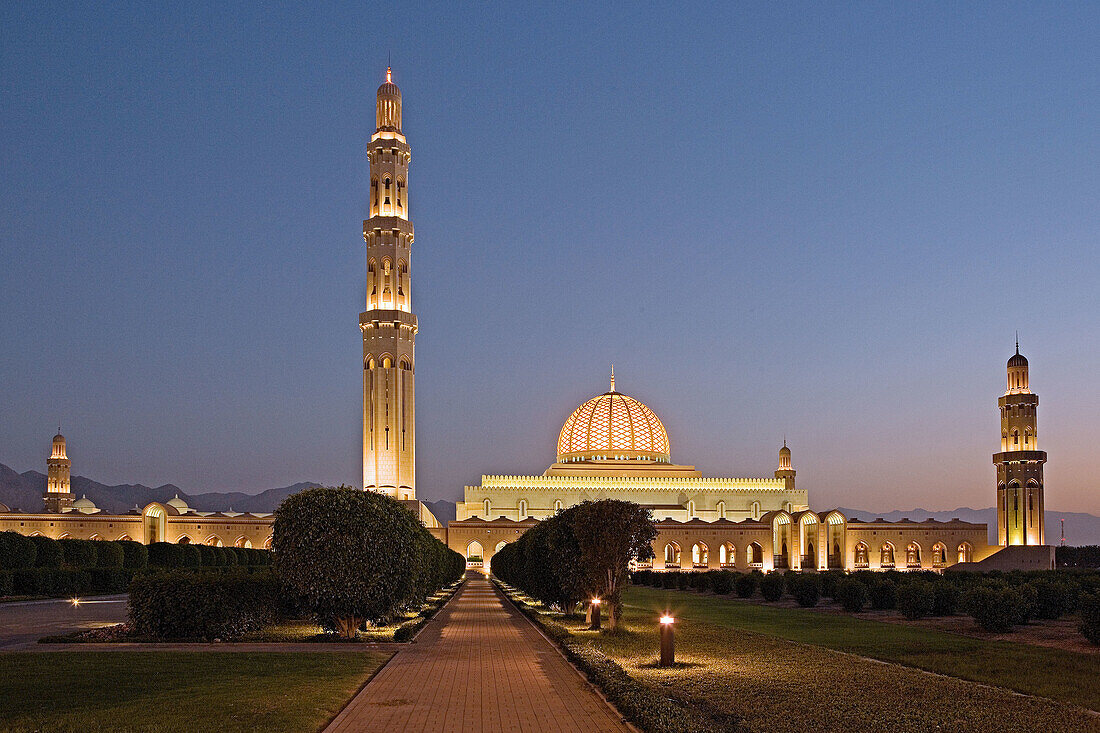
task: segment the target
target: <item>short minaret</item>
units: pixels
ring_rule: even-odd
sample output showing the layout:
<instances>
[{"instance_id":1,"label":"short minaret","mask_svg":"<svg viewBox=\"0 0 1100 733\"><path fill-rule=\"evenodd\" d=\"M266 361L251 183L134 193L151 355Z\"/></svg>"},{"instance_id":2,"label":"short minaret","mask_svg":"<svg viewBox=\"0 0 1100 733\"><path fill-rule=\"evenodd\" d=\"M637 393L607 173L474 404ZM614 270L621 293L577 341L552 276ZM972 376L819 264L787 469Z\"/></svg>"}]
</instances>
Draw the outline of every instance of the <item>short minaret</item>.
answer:
<instances>
[{"instance_id":1,"label":"short minaret","mask_svg":"<svg viewBox=\"0 0 1100 733\"><path fill-rule=\"evenodd\" d=\"M47 484L46 491L43 496L46 512L58 513L71 511L74 499L71 489L70 476L71 462L67 455L66 440L60 432L53 437L51 454L47 461Z\"/></svg>"},{"instance_id":2,"label":"short minaret","mask_svg":"<svg viewBox=\"0 0 1100 733\"><path fill-rule=\"evenodd\" d=\"M378 491L398 499L415 499L414 343L419 324L411 309L410 254L415 232L409 218L408 165L412 154L402 131L402 101L400 89L392 81L392 70L387 67L386 80L376 91L376 128L366 149L370 168L369 218L362 223L367 259L366 309L358 318L363 339L363 485L366 490Z\"/></svg>"},{"instance_id":3,"label":"short minaret","mask_svg":"<svg viewBox=\"0 0 1100 733\"><path fill-rule=\"evenodd\" d=\"M1017 545L1045 545L1045 536L1043 467L1047 454L1037 448L1037 416L1038 396L1029 390L1029 362L1019 351L1019 345L1017 340L1016 352L1007 362L1007 391L998 401L1001 419L1001 451L992 455L997 474L998 537L1000 546Z\"/></svg>"},{"instance_id":4,"label":"short minaret","mask_svg":"<svg viewBox=\"0 0 1100 733\"><path fill-rule=\"evenodd\" d=\"M790 491L795 489L795 479L796 471L792 468L791 457L791 452L784 439L782 447L779 452L779 466L774 475L776 479L780 479L784 481L786 490Z\"/></svg>"}]
</instances>

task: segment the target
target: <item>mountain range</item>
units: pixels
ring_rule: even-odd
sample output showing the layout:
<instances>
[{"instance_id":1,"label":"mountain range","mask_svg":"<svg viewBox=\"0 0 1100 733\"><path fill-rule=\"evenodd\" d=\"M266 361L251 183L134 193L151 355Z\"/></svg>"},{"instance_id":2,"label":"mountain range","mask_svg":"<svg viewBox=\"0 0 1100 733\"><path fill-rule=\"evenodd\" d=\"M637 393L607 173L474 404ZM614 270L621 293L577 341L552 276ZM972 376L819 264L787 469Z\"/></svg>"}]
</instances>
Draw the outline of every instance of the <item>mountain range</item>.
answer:
<instances>
[{"instance_id":1,"label":"mountain range","mask_svg":"<svg viewBox=\"0 0 1100 733\"><path fill-rule=\"evenodd\" d=\"M124 513L136 507L143 507L151 501L166 501L177 496L199 511L273 512L287 496L310 487L321 485L317 482L301 482L252 494L237 492L210 492L190 494L173 484L151 487L137 484L106 485L82 476L74 476L71 480L71 492L78 497L86 496L106 513ZM850 519L873 520L880 517L890 522L906 517L918 522L929 518L945 521L955 518L970 522L985 523L990 527L990 543L996 543L996 511L994 507L975 509L963 507L948 511L937 511L920 508L905 511L875 512L862 509L841 507L840 511ZM42 497L46 484L47 475L33 470L20 473L0 463L0 502L14 509L36 512L42 509ZM1047 510L1047 541L1057 545L1060 535L1060 520L1065 520L1067 545L1100 545L1100 517L1086 513ZM444 526L456 516L455 502L441 500L425 503Z\"/></svg>"}]
</instances>

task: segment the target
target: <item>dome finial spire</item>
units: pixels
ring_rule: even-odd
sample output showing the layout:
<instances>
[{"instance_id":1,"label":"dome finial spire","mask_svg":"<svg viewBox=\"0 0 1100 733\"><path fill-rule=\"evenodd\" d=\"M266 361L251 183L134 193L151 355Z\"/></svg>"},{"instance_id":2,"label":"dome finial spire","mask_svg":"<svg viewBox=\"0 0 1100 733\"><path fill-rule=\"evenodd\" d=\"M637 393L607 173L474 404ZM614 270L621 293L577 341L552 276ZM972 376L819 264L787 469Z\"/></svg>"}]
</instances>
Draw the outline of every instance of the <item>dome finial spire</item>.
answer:
<instances>
[{"instance_id":1,"label":"dome finial spire","mask_svg":"<svg viewBox=\"0 0 1100 733\"><path fill-rule=\"evenodd\" d=\"M611 392L615 392L615 382L614 367L612 363L611 367L610 390Z\"/></svg>"},{"instance_id":2,"label":"dome finial spire","mask_svg":"<svg viewBox=\"0 0 1100 733\"><path fill-rule=\"evenodd\" d=\"M1016 353L1018 356L1019 352L1019 346L1018 329L1016 332L1016 340L1015 338L1016 344Z\"/></svg>"}]
</instances>

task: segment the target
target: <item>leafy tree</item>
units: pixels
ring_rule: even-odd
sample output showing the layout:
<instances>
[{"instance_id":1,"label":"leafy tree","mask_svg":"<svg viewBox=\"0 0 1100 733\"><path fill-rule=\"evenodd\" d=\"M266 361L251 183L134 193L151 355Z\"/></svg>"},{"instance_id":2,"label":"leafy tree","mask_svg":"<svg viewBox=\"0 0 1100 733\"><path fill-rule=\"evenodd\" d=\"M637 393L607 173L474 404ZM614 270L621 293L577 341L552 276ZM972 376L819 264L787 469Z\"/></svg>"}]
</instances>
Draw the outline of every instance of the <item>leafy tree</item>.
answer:
<instances>
[{"instance_id":1,"label":"leafy tree","mask_svg":"<svg viewBox=\"0 0 1100 733\"><path fill-rule=\"evenodd\" d=\"M848 613L857 613L863 610L868 600L867 586L862 582L854 578L844 578L837 582L834 592L834 597Z\"/></svg>"},{"instance_id":2,"label":"leafy tree","mask_svg":"<svg viewBox=\"0 0 1100 733\"><path fill-rule=\"evenodd\" d=\"M653 558L652 543L658 534L650 511L634 503L618 500L603 500L592 502L584 502L574 508L576 516L574 532L580 551L581 567L586 583L586 587L604 600L609 610L608 625L611 630L616 629L622 612L622 593L628 578L628 567L631 560L647 560Z\"/></svg>"},{"instance_id":3,"label":"leafy tree","mask_svg":"<svg viewBox=\"0 0 1100 733\"><path fill-rule=\"evenodd\" d=\"M422 601L429 592L454 578L456 554L441 546L409 511L397 501L377 493L342 487L308 489L285 499L275 513L273 545L275 570L288 589L300 596L303 602L323 622L339 629L344 636L352 639L365 621L375 623L389 619L402 608Z\"/></svg>"}]
</instances>

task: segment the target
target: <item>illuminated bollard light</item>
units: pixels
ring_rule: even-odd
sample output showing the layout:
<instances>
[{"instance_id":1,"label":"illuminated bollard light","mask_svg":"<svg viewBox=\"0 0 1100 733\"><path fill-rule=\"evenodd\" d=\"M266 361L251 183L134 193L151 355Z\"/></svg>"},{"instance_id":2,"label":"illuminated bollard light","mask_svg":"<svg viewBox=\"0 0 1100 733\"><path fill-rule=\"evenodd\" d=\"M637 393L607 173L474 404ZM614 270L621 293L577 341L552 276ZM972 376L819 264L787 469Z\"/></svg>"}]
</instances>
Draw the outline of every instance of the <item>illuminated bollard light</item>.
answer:
<instances>
[{"instance_id":1,"label":"illuminated bollard light","mask_svg":"<svg viewBox=\"0 0 1100 733\"><path fill-rule=\"evenodd\" d=\"M589 630L601 630L601 610L600 606L601 602L599 598L593 598L590 603L590 621Z\"/></svg>"},{"instance_id":2,"label":"illuminated bollard light","mask_svg":"<svg viewBox=\"0 0 1100 733\"><path fill-rule=\"evenodd\" d=\"M668 615L660 617L660 667L667 667L673 666L675 661L674 648L674 635L673 626L675 619Z\"/></svg>"}]
</instances>

